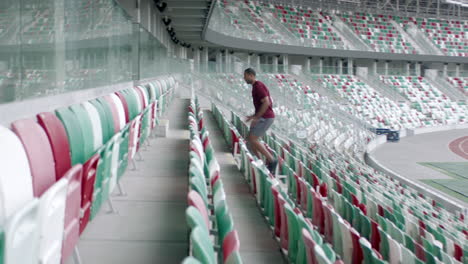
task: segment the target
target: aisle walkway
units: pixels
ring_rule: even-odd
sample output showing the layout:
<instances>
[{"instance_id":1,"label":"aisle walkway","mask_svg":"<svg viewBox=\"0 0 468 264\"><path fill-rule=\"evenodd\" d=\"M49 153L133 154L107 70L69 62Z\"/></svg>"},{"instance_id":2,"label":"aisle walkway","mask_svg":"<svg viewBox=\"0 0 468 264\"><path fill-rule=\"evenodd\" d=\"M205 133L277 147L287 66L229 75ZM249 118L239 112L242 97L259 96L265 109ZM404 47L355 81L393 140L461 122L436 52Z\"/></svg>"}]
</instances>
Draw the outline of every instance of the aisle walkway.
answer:
<instances>
[{"instance_id":1,"label":"aisle walkway","mask_svg":"<svg viewBox=\"0 0 468 264\"><path fill-rule=\"evenodd\" d=\"M111 214L105 212L109 209L105 204L96 218L88 226L81 238L79 247L83 264L126 264L130 263L141 264L170 263L180 263L188 253L188 229L185 221L186 197L188 187L187 183L189 134L187 128L187 108L190 100L180 99L175 99L167 112L170 123L170 130L167 138L161 138L151 139L151 146L141 152L144 161L137 161L138 170L133 171L129 168L121 180L127 195L123 196L113 196L115 209L119 212Z\"/></svg>"},{"instance_id":2,"label":"aisle walkway","mask_svg":"<svg viewBox=\"0 0 468 264\"><path fill-rule=\"evenodd\" d=\"M235 161L211 112L212 111L204 111L204 116L206 127L210 134L210 139L215 150L216 154L216 158L219 163L221 170L221 176L226 194L226 198L230 211L233 215L234 225L238 232L240 240L240 254L245 264L266 263L285 263L279 248L279 244L275 241L270 230L257 205L254 197L250 192L249 187L243 176L237 168Z\"/></svg>"}]
</instances>

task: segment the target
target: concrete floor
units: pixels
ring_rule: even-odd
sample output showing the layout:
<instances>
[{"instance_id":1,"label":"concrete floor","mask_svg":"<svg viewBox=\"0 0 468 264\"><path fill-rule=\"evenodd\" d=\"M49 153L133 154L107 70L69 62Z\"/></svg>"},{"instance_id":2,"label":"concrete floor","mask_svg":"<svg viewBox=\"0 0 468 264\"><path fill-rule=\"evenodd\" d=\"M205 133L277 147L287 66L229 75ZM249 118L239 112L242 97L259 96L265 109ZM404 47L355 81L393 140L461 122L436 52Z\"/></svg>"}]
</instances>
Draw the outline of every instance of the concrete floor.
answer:
<instances>
[{"instance_id":1,"label":"concrete floor","mask_svg":"<svg viewBox=\"0 0 468 264\"><path fill-rule=\"evenodd\" d=\"M188 229L185 219L185 211L187 207L186 197L188 190L188 160L189 134L187 128L187 110L189 99L175 99L167 112L170 125L168 137L151 139L151 146L141 152L144 161L137 161L137 170L133 171L129 168L121 180L127 196L111 196L117 213L108 213L107 204L104 204L97 217L90 223L80 239L78 247L83 264L129 264L180 263L189 253ZM205 114L205 119L221 170L228 205L241 241L240 253L244 263L285 263L278 244L273 238L270 230L259 210L246 182L239 171L223 137L211 113L208 110ZM73 264L72 257L66 264Z\"/></svg>"},{"instance_id":2,"label":"concrete floor","mask_svg":"<svg viewBox=\"0 0 468 264\"><path fill-rule=\"evenodd\" d=\"M165 138L150 139L151 146L144 150L140 150L144 161L137 161L137 170L133 171L129 168L121 180L127 196L112 196L117 213L107 213L108 208L105 203L97 217L89 224L81 238L78 246L83 264L126 264L130 263L141 264L170 263L180 263L188 254L188 230L185 220L185 211L187 207L186 197L188 190L188 158L189 134L187 128L187 108L190 100L176 98L166 113L170 123L169 136ZM69 263L74 263L70 259Z\"/></svg>"},{"instance_id":3,"label":"concrete floor","mask_svg":"<svg viewBox=\"0 0 468 264\"><path fill-rule=\"evenodd\" d=\"M437 170L418 164L418 162L468 162L467 160L449 150L449 143L458 138L468 135L468 129L455 130L422 134L410 137L403 138L397 143L388 142L375 149L375 150L369 154L385 167L397 173L402 176L412 180L417 180L418 183L424 183L418 180L437 179L451 179L453 178ZM426 185L437 192L442 193L436 189ZM467 204L457 199L461 203L467 206Z\"/></svg>"}]
</instances>

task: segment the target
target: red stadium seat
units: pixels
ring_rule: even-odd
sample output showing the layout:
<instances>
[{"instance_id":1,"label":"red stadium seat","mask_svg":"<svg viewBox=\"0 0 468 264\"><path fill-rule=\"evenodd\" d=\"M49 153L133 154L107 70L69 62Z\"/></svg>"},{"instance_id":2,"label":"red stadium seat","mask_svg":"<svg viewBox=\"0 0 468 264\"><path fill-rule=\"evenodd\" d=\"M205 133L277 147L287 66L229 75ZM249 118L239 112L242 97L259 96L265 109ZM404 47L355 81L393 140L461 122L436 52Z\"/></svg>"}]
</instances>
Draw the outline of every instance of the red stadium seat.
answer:
<instances>
[{"instance_id":1,"label":"red stadium seat","mask_svg":"<svg viewBox=\"0 0 468 264\"><path fill-rule=\"evenodd\" d=\"M209 230L210 224L209 215L205 203L203 199L197 191L191 190L188 194L188 204L189 206L193 206L199 210L199 211L203 217L208 228Z\"/></svg>"},{"instance_id":2,"label":"red stadium seat","mask_svg":"<svg viewBox=\"0 0 468 264\"><path fill-rule=\"evenodd\" d=\"M95 154L84 164L83 169L83 173L81 191L81 196L82 198L81 203L81 207L82 213L81 211L80 228L80 235L84 231L89 221L91 207L95 181L98 162L100 157L99 154Z\"/></svg>"},{"instance_id":3,"label":"red stadium seat","mask_svg":"<svg viewBox=\"0 0 468 264\"><path fill-rule=\"evenodd\" d=\"M51 146L47 135L38 123L31 119L22 119L24 120L19 120L12 123L12 129L17 135L21 141L28 157L31 171L33 186L33 192L35 197L40 197L49 187L53 185L56 180L56 177L54 165L54 159Z\"/></svg>"},{"instance_id":4,"label":"red stadium seat","mask_svg":"<svg viewBox=\"0 0 468 264\"><path fill-rule=\"evenodd\" d=\"M239 250L240 244L237 232L236 230L233 230L227 234L222 244L223 256L223 261L225 262L232 253Z\"/></svg>"},{"instance_id":5,"label":"red stadium seat","mask_svg":"<svg viewBox=\"0 0 468 264\"><path fill-rule=\"evenodd\" d=\"M57 116L52 113L48 112L44 112L37 115L38 123L40 124L47 135L51 146L55 164L55 170L56 180L59 180L71 167L71 163L70 148L66 131L62 123Z\"/></svg>"},{"instance_id":6,"label":"red stadium seat","mask_svg":"<svg viewBox=\"0 0 468 264\"><path fill-rule=\"evenodd\" d=\"M114 93L118 96L121 101L124 108L126 122L127 124L130 120L130 116L129 113L128 104L126 100L124 95L120 92L119 92Z\"/></svg>"}]
</instances>

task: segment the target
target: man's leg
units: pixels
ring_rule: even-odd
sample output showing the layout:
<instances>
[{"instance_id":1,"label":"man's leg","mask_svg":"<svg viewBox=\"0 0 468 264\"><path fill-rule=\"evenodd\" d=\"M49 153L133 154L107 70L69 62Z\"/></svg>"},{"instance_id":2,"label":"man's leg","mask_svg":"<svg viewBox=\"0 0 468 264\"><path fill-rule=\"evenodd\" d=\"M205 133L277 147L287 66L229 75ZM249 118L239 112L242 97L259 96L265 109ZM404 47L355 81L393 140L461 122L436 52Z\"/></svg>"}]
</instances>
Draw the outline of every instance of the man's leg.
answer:
<instances>
[{"instance_id":1,"label":"man's leg","mask_svg":"<svg viewBox=\"0 0 468 264\"><path fill-rule=\"evenodd\" d=\"M252 149L255 155L259 158L261 158L259 154L263 154L266 158L268 163L270 163L274 161L274 157L271 154L260 141L259 138L251 133L250 133L248 137L248 141L252 147Z\"/></svg>"}]
</instances>

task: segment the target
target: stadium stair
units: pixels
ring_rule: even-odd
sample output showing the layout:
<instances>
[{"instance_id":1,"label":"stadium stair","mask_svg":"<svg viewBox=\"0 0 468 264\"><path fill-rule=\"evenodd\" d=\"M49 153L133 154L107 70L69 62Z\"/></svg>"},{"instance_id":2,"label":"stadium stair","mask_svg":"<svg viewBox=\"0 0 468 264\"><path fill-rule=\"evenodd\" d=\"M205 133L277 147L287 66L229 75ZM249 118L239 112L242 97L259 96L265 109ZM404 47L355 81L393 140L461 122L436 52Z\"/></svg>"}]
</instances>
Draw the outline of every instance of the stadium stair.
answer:
<instances>
[{"instance_id":1,"label":"stadium stair","mask_svg":"<svg viewBox=\"0 0 468 264\"><path fill-rule=\"evenodd\" d=\"M190 174L192 190L189 194L189 205L192 205L193 196L198 196L202 200L196 204L200 205L187 208L187 221L192 229L191 241L192 255L201 263L217 263L212 260L218 259L218 263L284 263L277 244L272 238L268 228L255 205L255 198L250 195L247 183L243 179L237 167L233 156L225 141L221 132L217 126L212 113L208 110L202 111L198 103L193 103L190 110L193 114L190 120L192 138ZM194 236L198 234L197 226L204 227L205 238L207 246L205 252L211 252L209 257L200 256L198 248L200 244ZM209 224L193 224L194 215L200 211ZM229 245L233 240L235 245L234 250ZM202 174L208 177L199 181L195 178L203 178ZM198 165L204 162L205 166ZM208 238L211 233L213 238ZM204 173L201 167L205 167ZM189 256L185 261L189 262ZM197 212L193 212L196 207ZM201 155L197 154L205 152Z\"/></svg>"}]
</instances>

